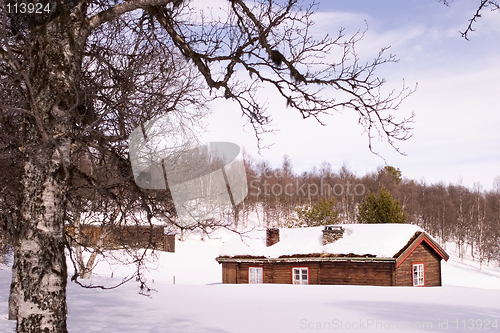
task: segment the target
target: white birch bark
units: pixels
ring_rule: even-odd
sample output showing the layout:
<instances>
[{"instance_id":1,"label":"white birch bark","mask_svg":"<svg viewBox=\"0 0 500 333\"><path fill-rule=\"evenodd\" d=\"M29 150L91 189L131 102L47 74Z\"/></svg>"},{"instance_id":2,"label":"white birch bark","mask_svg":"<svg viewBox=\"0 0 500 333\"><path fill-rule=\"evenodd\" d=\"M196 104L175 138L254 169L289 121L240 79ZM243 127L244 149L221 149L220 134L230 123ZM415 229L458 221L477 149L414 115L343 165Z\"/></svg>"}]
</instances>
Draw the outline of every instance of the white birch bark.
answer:
<instances>
[{"instance_id":1,"label":"white birch bark","mask_svg":"<svg viewBox=\"0 0 500 333\"><path fill-rule=\"evenodd\" d=\"M68 110L75 102L75 90L82 53L81 30L79 24L65 17L53 20L44 30L37 30L32 33L32 43L28 45L26 52L31 55L29 71L24 77L29 93L30 107L36 121L30 124L23 134L25 161L22 179L23 191L23 201L21 205L21 219L14 253L16 265L11 292L9 313L17 318L17 332L67 333L66 318L67 313L66 296L67 272L65 253L64 214L70 156L69 121Z\"/></svg>"}]
</instances>

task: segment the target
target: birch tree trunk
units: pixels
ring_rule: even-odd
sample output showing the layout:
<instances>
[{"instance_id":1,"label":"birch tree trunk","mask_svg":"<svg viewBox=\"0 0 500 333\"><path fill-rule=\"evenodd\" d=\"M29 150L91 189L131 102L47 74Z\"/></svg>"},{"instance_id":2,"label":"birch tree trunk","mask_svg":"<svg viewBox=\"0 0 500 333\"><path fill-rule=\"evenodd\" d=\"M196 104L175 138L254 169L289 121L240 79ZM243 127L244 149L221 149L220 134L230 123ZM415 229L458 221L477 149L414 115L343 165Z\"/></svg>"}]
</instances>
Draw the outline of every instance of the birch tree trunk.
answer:
<instances>
[{"instance_id":1,"label":"birch tree trunk","mask_svg":"<svg viewBox=\"0 0 500 333\"><path fill-rule=\"evenodd\" d=\"M75 242L74 246L75 250L75 261L78 267L80 277L83 279L90 279L92 275L95 262L97 258L98 254L103 248L104 242L108 233L107 229L101 226L99 237L97 240L96 244L86 244L91 246L95 246L86 262L84 255L84 246L81 244L85 242L81 221L80 212L76 208L73 212L74 216L75 238Z\"/></svg>"},{"instance_id":2,"label":"birch tree trunk","mask_svg":"<svg viewBox=\"0 0 500 333\"><path fill-rule=\"evenodd\" d=\"M30 97L29 105L35 121L26 124L23 132L24 172L22 179L23 193L18 239L15 245L15 267L9 303L10 314L17 317L17 332L67 333L66 320L67 311L66 298L67 270L65 252L64 220L65 210L65 200L68 187L71 141L70 137L71 123L70 111L78 101L76 95L83 48L81 23L74 23L84 21L78 19L78 11L74 11L72 15L63 15L46 25L32 30L30 42L26 44L26 51L30 56L24 77Z\"/></svg>"},{"instance_id":3,"label":"birch tree trunk","mask_svg":"<svg viewBox=\"0 0 500 333\"><path fill-rule=\"evenodd\" d=\"M65 189L64 173L61 173L63 155L67 154L60 145L63 154L54 148L40 150L38 156L33 156L25 165L25 173L23 178L24 192L24 202L22 208L22 229L19 236L19 243L15 250L17 267L16 271L18 284L17 293L17 332L67 332L66 325L66 291L67 271L64 248L64 240L63 205Z\"/></svg>"}]
</instances>

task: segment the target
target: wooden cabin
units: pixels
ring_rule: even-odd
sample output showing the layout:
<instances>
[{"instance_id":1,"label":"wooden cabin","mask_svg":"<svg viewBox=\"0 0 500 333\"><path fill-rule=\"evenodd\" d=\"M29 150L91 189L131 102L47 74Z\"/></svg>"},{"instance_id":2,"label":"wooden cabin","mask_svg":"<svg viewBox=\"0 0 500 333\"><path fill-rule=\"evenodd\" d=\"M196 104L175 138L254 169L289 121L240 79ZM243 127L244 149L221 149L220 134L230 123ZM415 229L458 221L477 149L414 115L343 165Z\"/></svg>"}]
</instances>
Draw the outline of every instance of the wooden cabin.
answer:
<instances>
[{"instance_id":1,"label":"wooden cabin","mask_svg":"<svg viewBox=\"0 0 500 333\"><path fill-rule=\"evenodd\" d=\"M79 225L79 235L74 226L66 226L66 231L68 242L72 245L78 243L83 246L94 248L98 248L110 250L114 250L124 248L148 248L168 252L175 252L175 234L165 232L165 227L160 225L155 225L151 226L147 225L116 225L108 226L88 224Z\"/></svg>"},{"instance_id":2,"label":"wooden cabin","mask_svg":"<svg viewBox=\"0 0 500 333\"><path fill-rule=\"evenodd\" d=\"M220 254L216 259L222 266L222 283L264 283L353 285L396 286L442 286L441 259L447 261L449 256L435 240L418 226L406 224L347 224L333 226L287 229L271 229L254 231L231 239L222 246Z\"/></svg>"}]
</instances>

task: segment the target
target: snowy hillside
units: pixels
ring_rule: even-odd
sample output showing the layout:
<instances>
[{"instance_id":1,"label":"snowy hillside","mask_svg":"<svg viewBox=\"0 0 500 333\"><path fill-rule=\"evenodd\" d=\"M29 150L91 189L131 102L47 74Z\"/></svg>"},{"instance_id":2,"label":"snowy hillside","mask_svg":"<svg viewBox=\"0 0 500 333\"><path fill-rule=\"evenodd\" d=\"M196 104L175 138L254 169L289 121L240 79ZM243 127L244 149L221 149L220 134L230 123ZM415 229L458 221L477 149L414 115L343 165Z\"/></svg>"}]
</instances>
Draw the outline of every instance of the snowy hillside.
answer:
<instances>
[{"instance_id":1,"label":"snowy hillside","mask_svg":"<svg viewBox=\"0 0 500 333\"><path fill-rule=\"evenodd\" d=\"M186 333L265 332L298 332L322 330L341 332L362 331L366 332L399 331L410 329L414 332L465 332L500 331L500 268L486 267L479 271L479 264L467 258L463 261L457 258L453 244L447 244L447 250L451 257L447 263L443 262L443 287L427 288L404 287L260 285L221 285L221 268L214 258L218 255L222 242L232 236L226 232L220 232L216 235L221 239L210 239L203 243L198 235L192 235L184 242L176 242L176 253L162 253L156 263L156 269L147 273L150 286L156 290L148 297L138 295L139 289L135 281L113 290L83 289L70 282L68 286L68 325L70 333L97 332L135 333L152 332ZM15 323L6 320L8 294L11 275L8 267L1 267L0 272L0 332L13 332ZM104 262L100 262L91 282L109 284L118 282L126 270L122 268L111 268Z\"/></svg>"}]
</instances>

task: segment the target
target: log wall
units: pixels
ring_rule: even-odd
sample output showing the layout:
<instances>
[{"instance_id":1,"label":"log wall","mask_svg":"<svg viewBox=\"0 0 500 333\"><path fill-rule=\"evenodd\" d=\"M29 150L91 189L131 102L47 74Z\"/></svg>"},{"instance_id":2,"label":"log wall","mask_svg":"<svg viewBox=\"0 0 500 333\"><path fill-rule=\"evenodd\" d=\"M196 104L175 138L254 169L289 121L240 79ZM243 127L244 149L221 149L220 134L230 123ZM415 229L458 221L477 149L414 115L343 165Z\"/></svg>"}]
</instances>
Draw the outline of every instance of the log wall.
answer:
<instances>
[{"instance_id":1,"label":"log wall","mask_svg":"<svg viewBox=\"0 0 500 333\"><path fill-rule=\"evenodd\" d=\"M322 262L321 267L321 275L320 284L337 285L363 285L386 286L394 285L393 277L394 267L394 262L359 262L353 261L349 262L338 261L336 262Z\"/></svg>"},{"instance_id":2,"label":"log wall","mask_svg":"<svg viewBox=\"0 0 500 333\"><path fill-rule=\"evenodd\" d=\"M238 264L236 263L228 263L224 262L226 263L222 263L222 283L225 284L233 284L238 283L237 280L237 274Z\"/></svg>"},{"instance_id":3,"label":"log wall","mask_svg":"<svg viewBox=\"0 0 500 333\"><path fill-rule=\"evenodd\" d=\"M396 284L398 286L413 286L413 271L412 263L424 263L424 286L442 286L441 275L441 257L425 242L421 242L415 249L403 262L396 270L395 274Z\"/></svg>"},{"instance_id":4,"label":"log wall","mask_svg":"<svg viewBox=\"0 0 500 333\"><path fill-rule=\"evenodd\" d=\"M164 227L160 226L145 226L122 226L104 227L89 225L81 225L80 230L79 243L84 246L91 247L97 247L107 249L118 249L126 247L133 248L146 248L146 247L168 252L175 252L175 234L164 235ZM66 226L66 231L70 244L74 243L77 238L75 227Z\"/></svg>"},{"instance_id":5,"label":"log wall","mask_svg":"<svg viewBox=\"0 0 500 333\"><path fill-rule=\"evenodd\" d=\"M309 284L327 284L350 285L372 285L389 286L394 284L393 277L394 266L393 262L314 262L292 263L236 263L222 262L223 278L223 283L235 283L244 284L248 283L248 275L249 267L263 267L263 283L292 284L292 268L297 267L308 267L309 279Z\"/></svg>"}]
</instances>

